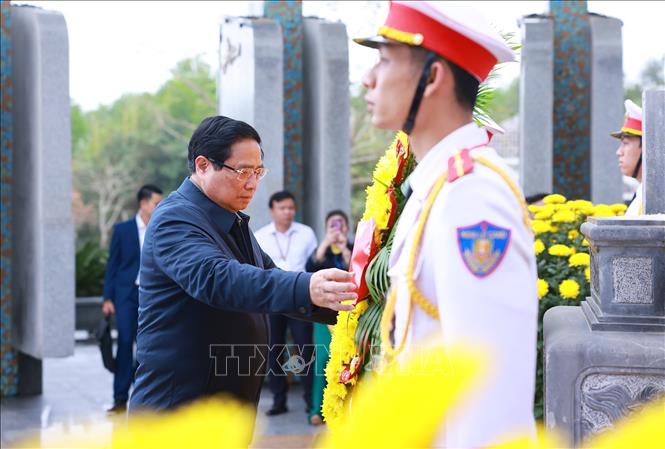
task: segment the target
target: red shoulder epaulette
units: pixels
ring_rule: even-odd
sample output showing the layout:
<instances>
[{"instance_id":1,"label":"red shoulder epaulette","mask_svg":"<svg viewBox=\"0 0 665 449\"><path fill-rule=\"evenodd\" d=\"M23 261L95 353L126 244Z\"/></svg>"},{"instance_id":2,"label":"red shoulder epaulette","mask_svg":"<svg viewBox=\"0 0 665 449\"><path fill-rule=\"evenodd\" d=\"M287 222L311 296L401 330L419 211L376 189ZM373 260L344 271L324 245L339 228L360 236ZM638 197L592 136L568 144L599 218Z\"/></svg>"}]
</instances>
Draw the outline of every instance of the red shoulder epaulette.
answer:
<instances>
[{"instance_id":1,"label":"red shoulder epaulette","mask_svg":"<svg viewBox=\"0 0 665 449\"><path fill-rule=\"evenodd\" d=\"M456 153L448 159L448 182L453 182L459 178L473 171L474 163L470 155L469 149L464 149L461 151Z\"/></svg>"}]
</instances>

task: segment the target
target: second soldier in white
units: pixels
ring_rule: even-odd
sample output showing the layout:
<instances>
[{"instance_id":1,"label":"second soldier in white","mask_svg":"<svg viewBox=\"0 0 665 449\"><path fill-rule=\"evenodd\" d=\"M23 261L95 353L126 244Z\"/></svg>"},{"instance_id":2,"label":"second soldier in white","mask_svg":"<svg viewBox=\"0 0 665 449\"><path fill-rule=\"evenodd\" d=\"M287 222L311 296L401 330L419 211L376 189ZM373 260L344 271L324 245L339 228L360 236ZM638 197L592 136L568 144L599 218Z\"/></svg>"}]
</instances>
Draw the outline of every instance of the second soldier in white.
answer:
<instances>
[{"instance_id":1,"label":"second soldier in white","mask_svg":"<svg viewBox=\"0 0 665 449\"><path fill-rule=\"evenodd\" d=\"M507 441L516 436L536 436L533 412L538 307L536 285L537 275L531 229L523 196L510 169L489 145L488 133L472 122L472 112L480 80L484 82L495 63L513 60L514 54L504 41L478 14L457 2L392 2L386 23L372 39L356 39L358 43L379 49L379 60L362 80L368 91L366 97L373 124L378 128L407 131L418 165L408 180L412 192L399 220L391 255L389 273L392 287L384 314L382 342L390 354L407 353L432 336L441 343L473 345L487 353L490 370L482 383L464 397L463 402L443 424L437 446L454 447L483 447ZM391 323L393 307L395 320L393 343L388 342L387 324Z\"/></svg>"}]
</instances>

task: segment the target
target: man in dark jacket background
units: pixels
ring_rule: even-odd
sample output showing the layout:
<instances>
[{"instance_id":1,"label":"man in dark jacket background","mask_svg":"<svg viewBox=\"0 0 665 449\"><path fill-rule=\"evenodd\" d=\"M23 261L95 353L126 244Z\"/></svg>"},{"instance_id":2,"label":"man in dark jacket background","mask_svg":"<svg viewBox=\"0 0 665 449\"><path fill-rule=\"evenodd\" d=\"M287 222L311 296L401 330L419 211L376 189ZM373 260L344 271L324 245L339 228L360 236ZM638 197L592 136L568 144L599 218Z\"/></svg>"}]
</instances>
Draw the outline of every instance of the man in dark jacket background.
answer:
<instances>
[{"instance_id":1,"label":"man in dark jacket background","mask_svg":"<svg viewBox=\"0 0 665 449\"><path fill-rule=\"evenodd\" d=\"M266 313L293 313L305 319L334 323L337 310L350 310L353 306L341 303L357 297L350 273L335 269L325 270L316 273L288 272L277 269L271 259L260 248L248 226L249 217L240 212L248 206L260 181L268 170L263 165L260 135L249 125L226 117L217 116L204 119L194 133L189 144L188 160L191 176L161 204L148 227L141 263L141 285L139 295L139 327L137 339L137 370L134 390L130 400L130 411L145 409L170 409L205 396L226 393L257 407L263 377L267 372L268 326Z\"/></svg>"},{"instance_id":2,"label":"man in dark jacket background","mask_svg":"<svg viewBox=\"0 0 665 449\"><path fill-rule=\"evenodd\" d=\"M138 298L140 255L147 226L154 210L162 199L162 190L153 185L143 185L137 193L138 213L132 218L114 225L105 275L102 310L106 316L115 315L118 334L114 378L114 404L108 411L112 413L125 411L130 387L134 376L135 365L134 356L134 344L137 332Z\"/></svg>"}]
</instances>

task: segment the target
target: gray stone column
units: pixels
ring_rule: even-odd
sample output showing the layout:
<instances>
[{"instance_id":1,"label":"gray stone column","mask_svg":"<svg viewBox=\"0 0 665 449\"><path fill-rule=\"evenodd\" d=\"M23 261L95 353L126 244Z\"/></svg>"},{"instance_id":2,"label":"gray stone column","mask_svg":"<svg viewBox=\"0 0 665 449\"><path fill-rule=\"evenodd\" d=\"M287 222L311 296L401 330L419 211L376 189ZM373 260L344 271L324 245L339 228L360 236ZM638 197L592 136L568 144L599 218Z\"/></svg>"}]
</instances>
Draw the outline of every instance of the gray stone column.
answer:
<instances>
[{"instance_id":1,"label":"gray stone column","mask_svg":"<svg viewBox=\"0 0 665 449\"><path fill-rule=\"evenodd\" d=\"M305 195L304 210L304 221L314 229L320 240L325 232L325 216L328 211L335 209L341 209L350 214L350 152L351 148L349 106L348 39L344 25L315 18L305 18L304 23L304 136Z\"/></svg>"},{"instance_id":2,"label":"gray stone column","mask_svg":"<svg viewBox=\"0 0 665 449\"><path fill-rule=\"evenodd\" d=\"M519 109L520 131L520 183L526 196L538 193L551 193L553 186L553 126L553 67L554 61L553 28L552 20L547 16L530 15L522 18L520 22L523 46L521 52L521 75Z\"/></svg>"},{"instance_id":3,"label":"gray stone column","mask_svg":"<svg viewBox=\"0 0 665 449\"><path fill-rule=\"evenodd\" d=\"M609 135L623 122L623 82L622 59L622 22L614 18L591 14L590 19L592 48L591 55L591 124L590 135L591 157L591 200L595 203L616 203L622 201L622 178L615 155L618 142Z\"/></svg>"},{"instance_id":4,"label":"gray stone column","mask_svg":"<svg viewBox=\"0 0 665 449\"><path fill-rule=\"evenodd\" d=\"M244 121L255 127L261 136L264 153L264 164L270 171L260 184L252 202L246 211L252 217L251 226L254 231L271 221L268 211L268 199L273 192L283 189L284 183L283 157L284 153L283 122L283 64L281 27L271 19L227 17L220 27L220 67L218 79L219 114Z\"/></svg>"},{"instance_id":5,"label":"gray stone column","mask_svg":"<svg viewBox=\"0 0 665 449\"><path fill-rule=\"evenodd\" d=\"M644 214L665 214L665 89L646 90L643 94L644 123L642 149L643 159L644 207Z\"/></svg>"},{"instance_id":6,"label":"gray stone column","mask_svg":"<svg viewBox=\"0 0 665 449\"><path fill-rule=\"evenodd\" d=\"M13 239L14 344L19 350L35 359L70 356L74 350L75 280L74 231L71 207L72 191L68 40L66 23L61 13L30 7L11 6L12 26L14 85L13 95L14 115L14 165L13 204L14 216Z\"/></svg>"}]
</instances>

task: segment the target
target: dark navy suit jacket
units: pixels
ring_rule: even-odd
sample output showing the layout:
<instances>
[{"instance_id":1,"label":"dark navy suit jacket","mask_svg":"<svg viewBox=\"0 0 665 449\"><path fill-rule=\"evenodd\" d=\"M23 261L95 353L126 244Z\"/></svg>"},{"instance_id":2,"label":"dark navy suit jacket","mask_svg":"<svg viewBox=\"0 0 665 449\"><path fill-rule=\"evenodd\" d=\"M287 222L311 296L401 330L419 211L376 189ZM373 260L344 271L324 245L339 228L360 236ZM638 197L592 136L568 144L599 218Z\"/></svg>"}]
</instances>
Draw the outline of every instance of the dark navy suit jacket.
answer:
<instances>
[{"instance_id":1,"label":"dark navy suit jacket","mask_svg":"<svg viewBox=\"0 0 665 449\"><path fill-rule=\"evenodd\" d=\"M104 299L111 299L117 307L125 304L129 301L137 302L132 293L139 270L140 260L140 247L136 217L114 225L106 271L103 291Z\"/></svg>"},{"instance_id":2,"label":"dark navy suit jacket","mask_svg":"<svg viewBox=\"0 0 665 449\"><path fill-rule=\"evenodd\" d=\"M141 285L139 291L139 324L137 340L137 358L139 365L136 373L135 388L130 399L130 411L144 408L168 409L204 396L225 392L235 396L239 399L257 405L262 381L267 369L268 320L264 314L297 312L301 318L334 323L335 313L312 307L309 295L310 273L286 272L276 268L271 259L261 250L252 233L248 231L256 266L240 263L240 251L229 233L238 216L219 207L205 195L187 178L154 212L146 232L141 261ZM241 213L244 221L250 218Z\"/></svg>"}]
</instances>

